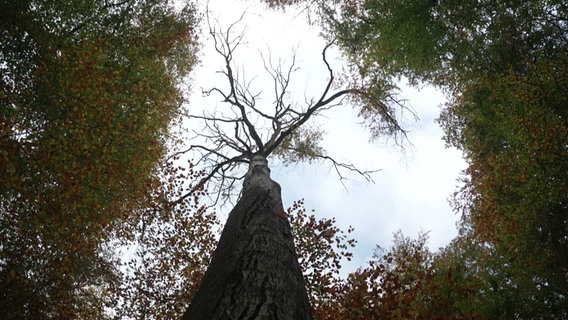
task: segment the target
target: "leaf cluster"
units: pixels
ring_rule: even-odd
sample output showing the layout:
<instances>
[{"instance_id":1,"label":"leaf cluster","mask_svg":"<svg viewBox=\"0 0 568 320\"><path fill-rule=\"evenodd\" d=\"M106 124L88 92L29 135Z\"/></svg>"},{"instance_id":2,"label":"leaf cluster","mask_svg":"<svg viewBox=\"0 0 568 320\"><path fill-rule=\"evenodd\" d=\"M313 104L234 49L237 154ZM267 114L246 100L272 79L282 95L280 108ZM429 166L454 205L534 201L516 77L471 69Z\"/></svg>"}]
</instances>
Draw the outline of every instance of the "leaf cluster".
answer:
<instances>
[{"instance_id":1,"label":"leaf cluster","mask_svg":"<svg viewBox=\"0 0 568 320\"><path fill-rule=\"evenodd\" d=\"M286 214L292 226L295 246L297 251L298 260L303 273L315 318L325 319L327 315L334 311L336 301L342 293L342 280L340 276L341 265L342 261L350 261L352 257L351 249L357 242L348 236L353 230L352 226L344 231L335 225L335 219L318 219L312 214L306 213L303 199L295 202L287 209Z\"/></svg>"},{"instance_id":2,"label":"leaf cluster","mask_svg":"<svg viewBox=\"0 0 568 320\"><path fill-rule=\"evenodd\" d=\"M274 155L282 159L285 165L304 161L311 162L319 160L325 153L325 151L320 145L321 140L323 139L324 133L318 129L306 128L298 128L296 131L283 140L280 146L274 151Z\"/></svg>"},{"instance_id":3,"label":"leaf cluster","mask_svg":"<svg viewBox=\"0 0 568 320\"><path fill-rule=\"evenodd\" d=\"M175 163L180 161L174 157L165 163L161 176L162 182L154 187L152 193L148 195L148 206L140 208L132 217L128 228L120 228L113 241L115 254L123 253L118 262L120 266L119 272L120 280L109 293L110 300L115 302L107 313L115 319L180 319L187 305L197 290L218 241L219 221L215 212L208 209L200 200L207 194L203 189L196 191L182 202L172 203L170 199L176 199L189 190L194 188L204 173L196 168L190 163L184 166Z\"/></svg>"},{"instance_id":4,"label":"leaf cluster","mask_svg":"<svg viewBox=\"0 0 568 320\"><path fill-rule=\"evenodd\" d=\"M332 292L328 289L325 299L313 299L314 307L314 315L316 319L492 319L486 316L491 308L482 297L483 279L480 275L488 270L475 264L481 249L465 241L457 241L436 253L432 253L427 247L428 233L422 233L415 239L405 236L400 231L394 234L393 245L387 250L378 247L368 264L351 273L344 279L335 278ZM472 272L471 268L478 268L477 272Z\"/></svg>"}]
</instances>

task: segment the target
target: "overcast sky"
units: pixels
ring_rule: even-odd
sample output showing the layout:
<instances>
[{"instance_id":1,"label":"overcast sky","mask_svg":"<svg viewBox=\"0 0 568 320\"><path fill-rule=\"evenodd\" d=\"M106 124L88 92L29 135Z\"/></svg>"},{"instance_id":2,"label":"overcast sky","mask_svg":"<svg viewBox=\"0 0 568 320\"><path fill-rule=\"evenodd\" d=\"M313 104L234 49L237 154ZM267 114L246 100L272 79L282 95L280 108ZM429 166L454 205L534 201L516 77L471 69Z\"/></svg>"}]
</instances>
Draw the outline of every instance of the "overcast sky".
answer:
<instances>
[{"instance_id":1,"label":"overcast sky","mask_svg":"<svg viewBox=\"0 0 568 320\"><path fill-rule=\"evenodd\" d=\"M400 95L407 99L410 107L417 113L419 120L406 122L412 147L407 147L405 152L388 143L369 143L370 134L361 124L356 111L352 106L344 105L334 108L312 123L327 132L322 146L330 155L341 161L353 163L363 170L381 170L373 175L374 183L367 182L364 178L351 174L350 179L342 183L328 163L291 165L286 167L272 161L272 178L282 186L282 194L285 208L290 206L294 200L304 198L307 210L314 209L317 217L335 217L339 226L346 230L349 225L355 228L353 235L358 241L353 261L345 266L345 272L350 272L370 259L376 245L390 247L394 232L401 229L406 236L416 237L419 231L429 231L430 238L429 247L434 250L447 244L457 233L456 223L459 219L449 207L448 200L456 188L459 172L466 167L459 151L445 148L441 130L435 121L445 96L430 87L419 91L413 88L404 87ZM266 55L269 47L275 62L279 59L285 64L291 62L294 49L296 53L296 63L299 69L292 77L294 99L299 102L312 96L319 97L328 77L320 54L326 43L318 37L318 30L306 25L304 17L290 11L285 14L265 11L263 5L256 2L217 0L210 1L209 8L224 27L237 20L243 12L247 12L238 30L246 29L246 43L238 50L235 61L242 66L248 79L258 76L254 84L260 90L267 81L262 78L263 66L259 51ZM201 88L207 88L224 80L214 71L222 69L223 64L212 48L210 39L203 37L202 64L193 75L192 86L195 93L191 95L190 108L213 108L218 99L202 99ZM333 67L339 71L342 62L331 54L330 61ZM266 98L260 101L269 105L274 99L268 86Z\"/></svg>"}]
</instances>

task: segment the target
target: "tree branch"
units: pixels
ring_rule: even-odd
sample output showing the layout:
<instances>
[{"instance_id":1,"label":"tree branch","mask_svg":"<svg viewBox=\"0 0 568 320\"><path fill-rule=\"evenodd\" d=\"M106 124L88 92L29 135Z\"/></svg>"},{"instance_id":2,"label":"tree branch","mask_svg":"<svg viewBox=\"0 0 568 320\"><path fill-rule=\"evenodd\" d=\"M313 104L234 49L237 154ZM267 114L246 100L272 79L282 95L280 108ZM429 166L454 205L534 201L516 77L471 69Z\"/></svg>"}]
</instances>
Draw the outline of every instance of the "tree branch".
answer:
<instances>
[{"instance_id":1,"label":"tree branch","mask_svg":"<svg viewBox=\"0 0 568 320\"><path fill-rule=\"evenodd\" d=\"M322 93L315 99L307 99L304 107L286 100L289 96L293 72L298 70L295 51L291 62L285 69L280 61L276 67L272 61L272 55L270 50L267 58L260 52L265 72L271 77L274 97L272 113L257 105L262 90L252 94L252 80L241 79L234 66L235 51L244 40L244 31L235 35L233 31L238 23L243 20L244 14L237 21L233 23L223 32L218 31L217 27L209 22L209 30L214 42L214 50L223 58L224 66L220 72L228 83L228 90L217 87L202 91L204 96L219 95L222 99L221 103L234 114L227 116L215 108L212 113L197 115L187 115L191 119L202 121L205 125L202 131L196 132L197 136L205 140L206 145L194 146L190 148L200 153L199 163L207 165L210 171L201 179L199 183L178 201L181 201L200 188L204 188L207 183L215 181L216 201L233 191L235 181L242 179L242 175L233 175L240 163L245 163L257 154L267 157L276 152L278 148L285 148L283 152L302 152L289 142L293 135L311 119L321 112L341 104L344 98L349 97L363 105L362 110L370 110L372 116L379 116L379 124L385 123L391 131L406 134L393 113L392 107L382 100L386 96L380 94L380 83L372 83L368 88L352 86L337 90L332 89L336 83L333 69L327 58L327 51L334 43L327 44L321 52L322 59L328 73L328 78ZM330 162L341 180L345 179L343 174L345 170L357 173L368 181L373 182L371 174L378 171L362 171L352 164L339 162L318 150L309 150L314 153L308 157L299 157L297 160L313 157ZM264 141L260 133L266 133ZM307 148L314 147L308 142ZM278 150L277 155L284 154Z\"/></svg>"}]
</instances>

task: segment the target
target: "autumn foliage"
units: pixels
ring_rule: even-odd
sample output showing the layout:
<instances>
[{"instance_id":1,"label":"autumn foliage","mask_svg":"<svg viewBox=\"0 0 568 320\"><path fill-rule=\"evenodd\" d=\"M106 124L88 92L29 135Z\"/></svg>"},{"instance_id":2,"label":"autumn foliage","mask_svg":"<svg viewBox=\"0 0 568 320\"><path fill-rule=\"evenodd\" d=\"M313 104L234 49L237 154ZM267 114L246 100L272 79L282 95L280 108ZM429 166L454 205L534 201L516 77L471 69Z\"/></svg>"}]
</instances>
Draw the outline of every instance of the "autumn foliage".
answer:
<instances>
[{"instance_id":1,"label":"autumn foliage","mask_svg":"<svg viewBox=\"0 0 568 320\"><path fill-rule=\"evenodd\" d=\"M147 197L147 206L139 208L131 218L127 226L120 228L120 233L115 234L114 251L122 254L118 262L120 266L120 280L109 292L112 303L109 313L120 319L140 318L151 319L180 319L187 304L196 292L217 243L219 224L216 213L201 202L201 198L205 195L205 191L199 188L183 201L176 201L189 190L195 190L193 183L197 183L203 174L190 163L186 165L174 164L180 160L176 156L165 163L162 172L162 180Z\"/></svg>"},{"instance_id":2,"label":"autumn foliage","mask_svg":"<svg viewBox=\"0 0 568 320\"><path fill-rule=\"evenodd\" d=\"M453 208L461 215L460 235L437 255L432 264L433 272L425 272L419 279L443 279L442 274L449 272L457 282L437 282L437 293L450 292L467 294L437 296L440 302L453 307L439 309L423 302L421 295L407 294L409 305L421 305L414 314L398 309L398 313L410 317L426 318L436 310L446 309L438 318L538 319L567 317L568 249L566 192L567 136L567 23L568 9L563 1L371 1L304 1L305 9L317 15L327 37L337 42L348 61L347 78L363 80L370 76L378 78L393 89L401 76L418 85L429 82L448 93L449 101L443 108L439 121L445 132L447 144L461 149L469 165L462 177L462 184L452 199ZM387 264L379 263L378 267L370 268L362 280L373 276L373 271L382 275L381 264L388 270ZM289 2L266 0L269 5L286 7Z\"/></svg>"},{"instance_id":3,"label":"autumn foliage","mask_svg":"<svg viewBox=\"0 0 568 320\"><path fill-rule=\"evenodd\" d=\"M200 182L206 173L181 157L172 132L184 99L179 85L196 63L198 13L191 2L174 8L167 1L147 0L105 1L50 1L22 0L1 3L0 18L0 309L4 319L178 319L195 293L216 244L220 224L215 211L206 206L208 193ZM536 319L568 317L568 205L568 123L568 63L566 33L567 6L561 1L318 1L262 1L277 6L310 4L307 8L318 15L326 37L335 41L348 61L342 79L369 91L351 102L369 102L360 114L375 135L400 130L394 116L396 80L403 75L413 83L430 83L443 89L450 97L439 118L449 144L462 150L469 165L451 202L461 216L460 233L449 245L434 252L427 248L427 233L413 239L396 232L392 248L378 249L370 262L351 273L342 273L342 262L352 258L352 229L340 230L333 219L319 219L298 200L285 213L294 228L295 245L316 319ZM289 148L300 148L290 139Z\"/></svg>"},{"instance_id":4,"label":"autumn foliage","mask_svg":"<svg viewBox=\"0 0 568 320\"><path fill-rule=\"evenodd\" d=\"M304 274L304 278L316 319L327 319L333 315L337 315L341 310L337 309L337 302L342 293L343 282L340 277L341 264L344 260L351 261L352 254L350 250L355 246L356 241L348 236L354 229L344 231L337 227L334 219L317 219L315 215L307 213L302 199L293 203L287 211L287 216L293 228L294 240L300 265Z\"/></svg>"},{"instance_id":5,"label":"autumn foliage","mask_svg":"<svg viewBox=\"0 0 568 320\"><path fill-rule=\"evenodd\" d=\"M196 35L191 32L196 21L190 7L176 11L170 6L151 1L127 1L13 1L2 4L0 50L0 160L0 308L7 319L86 318L103 318L111 298L104 293L117 284L116 265L108 245L146 203L149 190L159 185L158 163L164 156L169 127L181 100L176 80L192 69ZM143 20L154 21L151 29Z\"/></svg>"}]
</instances>

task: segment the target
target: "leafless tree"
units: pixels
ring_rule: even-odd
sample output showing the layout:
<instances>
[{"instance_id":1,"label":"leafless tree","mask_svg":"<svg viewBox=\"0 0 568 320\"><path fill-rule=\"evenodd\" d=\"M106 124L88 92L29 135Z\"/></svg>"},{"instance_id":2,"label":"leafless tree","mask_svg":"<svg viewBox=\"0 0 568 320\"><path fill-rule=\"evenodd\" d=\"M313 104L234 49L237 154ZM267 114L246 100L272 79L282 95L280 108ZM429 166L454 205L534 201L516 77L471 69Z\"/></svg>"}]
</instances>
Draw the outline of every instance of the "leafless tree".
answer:
<instances>
[{"instance_id":1,"label":"leafless tree","mask_svg":"<svg viewBox=\"0 0 568 320\"><path fill-rule=\"evenodd\" d=\"M244 43L245 31L236 31L243 17L232 24L223 32L218 24L209 23L209 32L214 42L215 51L222 57L224 63L223 70L217 71L224 76L226 87L217 86L201 90L204 96L221 98L221 107L203 111L201 114L186 114L190 119L199 120L201 124L194 132L199 143L190 145L186 152L192 151L199 156L195 164L205 168L206 173L200 182L182 198L189 197L196 189L207 186L211 194L215 194L218 200L234 193L236 182L243 179L246 171L239 168L248 163L254 155L260 155L266 158L273 154L291 162L305 160L320 160L329 162L342 181L346 171L355 172L368 181L372 181L371 173L376 172L360 170L352 164L337 161L316 144L321 137L321 132L304 126L307 122L324 111L339 105L347 98L361 105L361 115L369 121L374 122L371 126L393 135L405 137L406 132L399 123L395 114L397 107L405 108L403 104L385 90L371 87L364 83L346 85L346 88L338 89L338 81L326 54L333 43L328 44L321 52L322 62L325 66L328 74L327 82L320 96L305 100L303 106L290 100L290 86L293 74L297 69L295 53L289 66L274 65L271 56L260 55L266 73L270 75L273 99L271 106L260 106L260 97L263 92L253 92L251 88L252 81L245 79L234 61L236 49Z\"/></svg>"},{"instance_id":2,"label":"leafless tree","mask_svg":"<svg viewBox=\"0 0 568 320\"><path fill-rule=\"evenodd\" d=\"M235 22L224 33L210 25L210 33L213 38L216 52L223 58L224 68L220 72L226 81L226 87L217 86L202 91L205 96L216 96L221 98L221 108L188 115L204 124L196 133L199 143L189 146L188 151L196 151L199 155L198 163L209 169L197 188L207 183L215 188L213 192L219 197L232 193L238 180L244 179L241 196L229 214L216 249L199 288L183 316L183 320L208 319L294 319L309 320L313 318L307 291L294 245L291 226L284 214L280 186L270 178L267 157L275 155L293 160L328 160L342 178L342 170L354 171L371 181L370 172L359 170L352 165L339 162L327 155L313 142L319 137L317 132L305 128L308 121L322 112L340 104L346 97L362 103L366 116L376 114L385 124L384 129L389 132L405 134L394 115L394 109L377 98L376 92L365 90L363 86L349 86L343 89L336 89L336 78L326 55L330 45L322 49L322 60L328 72L328 79L321 94L301 105L289 100L290 85L296 65L295 58L288 67L272 64L271 59L263 59L264 69L272 80L274 100L270 106L261 106L260 96L236 69L234 60L237 47L243 43L244 32L234 34ZM248 163L248 171L238 170L241 163ZM195 188L183 197L193 194Z\"/></svg>"}]
</instances>

